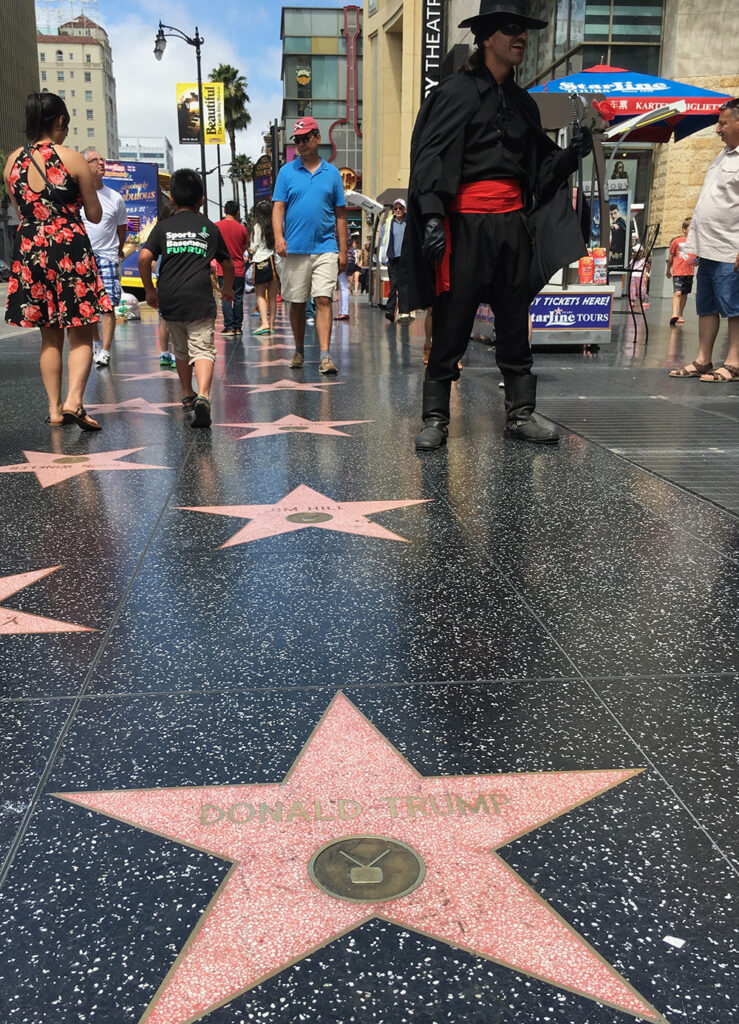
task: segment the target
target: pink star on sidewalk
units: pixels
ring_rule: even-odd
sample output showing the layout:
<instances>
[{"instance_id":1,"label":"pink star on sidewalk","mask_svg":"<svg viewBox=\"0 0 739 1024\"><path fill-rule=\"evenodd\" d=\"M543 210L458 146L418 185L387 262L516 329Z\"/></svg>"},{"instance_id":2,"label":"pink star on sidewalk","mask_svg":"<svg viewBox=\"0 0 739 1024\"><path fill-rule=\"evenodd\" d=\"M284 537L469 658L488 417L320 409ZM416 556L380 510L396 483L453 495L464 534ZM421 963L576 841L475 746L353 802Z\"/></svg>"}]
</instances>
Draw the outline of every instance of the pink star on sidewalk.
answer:
<instances>
[{"instance_id":1,"label":"pink star on sidewalk","mask_svg":"<svg viewBox=\"0 0 739 1024\"><path fill-rule=\"evenodd\" d=\"M87 632L96 631L91 628L77 625L0 606L0 635L75 632ZM62 566L54 566L47 569L0 577L0 602L4 601L12 595L54 572Z\"/></svg>"},{"instance_id":2,"label":"pink star on sidewalk","mask_svg":"<svg viewBox=\"0 0 739 1024\"><path fill-rule=\"evenodd\" d=\"M170 370L163 370L147 373L132 375L127 374L121 375L126 382L164 379L169 380L175 383L179 383L177 373Z\"/></svg>"},{"instance_id":3,"label":"pink star on sidewalk","mask_svg":"<svg viewBox=\"0 0 739 1024\"><path fill-rule=\"evenodd\" d=\"M152 415L167 416L167 412L162 411L167 408L180 407L180 402L168 403L150 403L143 398L139 397L122 402L109 404L96 404L87 406L88 412L95 414L104 414L122 412L131 412Z\"/></svg>"},{"instance_id":4,"label":"pink star on sidewalk","mask_svg":"<svg viewBox=\"0 0 739 1024\"><path fill-rule=\"evenodd\" d=\"M65 480L92 471L141 470L162 470L170 467L117 461L127 456L146 449L138 446L137 448L81 455L61 455L56 453L29 451L22 451L28 463L0 466L0 473L35 473L43 489Z\"/></svg>"},{"instance_id":5,"label":"pink star on sidewalk","mask_svg":"<svg viewBox=\"0 0 739 1024\"><path fill-rule=\"evenodd\" d=\"M237 440L270 436L282 433L309 433L318 435L348 437L353 436L334 428L344 426L370 422L374 421L313 421L296 415L290 414L272 422L234 423L220 423L215 426L251 429L251 433L241 435Z\"/></svg>"},{"instance_id":6,"label":"pink star on sidewalk","mask_svg":"<svg viewBox=\"0 0 739 1024\"><path fill-rule=\"evenodd\" d=\"M53 794L59 798L230 862L230 869L142 1017L146 1024L185 1024L199 1019L280 971L374 918L390 922L653 1024L666 1024L664 1018L498 855L502 847L639 775L640 768L422 777L342 693L337 694L283 782ZM123 879L130 867L123 857L118 871ZM545 833L541 845L553 842Z\"/></svg>"},{"instance_id":7,"label":"pink star on sidewalk","mask_svg":"<svg viewBox=\"0 0 739 1024\"><path fill-rule=\"evenodd\" d=\"M274 505L256 505L201 507L179 507L184 510L251 520L249 524L241 529L220 548L225 548L310 527L408 543L406 539L367 518L371 514L422 504L432 499L423 499L356 502L337 502L304 485L300 485Z\"/></svg>"},{"instance_id":8,"label":"pink star on sidewalk","mask_svg":"<svg viewBox=\"0 0 739 1024\"><path fill-rule=\"evenodd\" d=\"M261 350L266 351L272 349L282 349L294 351L295 347L294 344L287 344L278 342L267 344L259 344L256 342L244 346L247 348L258 348Z\"/></svg>"},{"instance_id":9,"label":"pink star on sidewalk","mask_svg":"<svg viewBox=\"0 0 739 1024\"><path fill-rule=\"evenodd\" d=\"M327 386L333 386L344 382L331 381L308 383L300 383L290 379L283 379L269 384L227 384L228 387L241 388L250 388L252 394L286 390L299 391L307 391L320 392L320 389Z\"/></svg>"},{"instance_id":10,"label":"pink star on sidewalk","mask_svg":"<svg viewBox=\"0 0 739 1024\"><path fill-rule=\"evenodd\" d=\"M291 361L291 360L284 358L270 361L256 362L242 362L241 365L245 365L255 367L289 366Z\"/></svg>"}]
</instances>

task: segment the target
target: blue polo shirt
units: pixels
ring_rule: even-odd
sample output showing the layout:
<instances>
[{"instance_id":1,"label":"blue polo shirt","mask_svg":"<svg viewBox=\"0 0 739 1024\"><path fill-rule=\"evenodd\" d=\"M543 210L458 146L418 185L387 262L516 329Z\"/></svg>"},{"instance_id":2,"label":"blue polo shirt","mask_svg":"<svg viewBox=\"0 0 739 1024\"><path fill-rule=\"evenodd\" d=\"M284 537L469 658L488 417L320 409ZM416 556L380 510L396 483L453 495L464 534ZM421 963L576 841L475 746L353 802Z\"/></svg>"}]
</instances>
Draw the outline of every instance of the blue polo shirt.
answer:
<instances>
[{"instance_id":1,"label":"blue polo shirt","mask_svg":"<svg viewBox=\"0 0 739 1024\"><path fill-rule=\"evenodd\" d=\"M335 234L336 228L335 208L346 206L342 179L336 167L322 159L319 167L312 173L304 167L301 159L297 158L280 169L273 194L273 201L285 202L284 232L288 254L316 254L339 251Z\"/></svg>"}]
</instances>

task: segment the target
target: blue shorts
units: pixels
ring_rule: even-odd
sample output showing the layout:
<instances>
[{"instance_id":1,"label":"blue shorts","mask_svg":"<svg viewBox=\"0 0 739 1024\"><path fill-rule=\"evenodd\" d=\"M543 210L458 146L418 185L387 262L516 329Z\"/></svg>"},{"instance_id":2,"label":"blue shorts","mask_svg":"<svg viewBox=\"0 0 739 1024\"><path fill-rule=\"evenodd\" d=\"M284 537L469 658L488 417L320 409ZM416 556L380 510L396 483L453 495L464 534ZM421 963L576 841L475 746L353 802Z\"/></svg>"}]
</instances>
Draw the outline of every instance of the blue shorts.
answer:
<instances>
[{"instance_id":1,"label":"blue shorts","mask_svg":"<svg viewBox=\"0 0 739 1024\"><path fill-rule=\"evenodd\" d=\"M114 306L118 306L121 296L121 287L119 275L119 267L118 263L96 257L98 271L107 294Z\"/></svg>"},{"instance_id":2,"label":"blue shorts","mask_svg":"<svg viewBox=\"0 0 739 1024\"><path fill-rule=\"evenodd\" d=\"M717 315L727 318L739 317L739 272L734 271L734 263L725 263L701 258L698 266L696 296L696 309L698 316Z\"/></svg>"}]
</instances>

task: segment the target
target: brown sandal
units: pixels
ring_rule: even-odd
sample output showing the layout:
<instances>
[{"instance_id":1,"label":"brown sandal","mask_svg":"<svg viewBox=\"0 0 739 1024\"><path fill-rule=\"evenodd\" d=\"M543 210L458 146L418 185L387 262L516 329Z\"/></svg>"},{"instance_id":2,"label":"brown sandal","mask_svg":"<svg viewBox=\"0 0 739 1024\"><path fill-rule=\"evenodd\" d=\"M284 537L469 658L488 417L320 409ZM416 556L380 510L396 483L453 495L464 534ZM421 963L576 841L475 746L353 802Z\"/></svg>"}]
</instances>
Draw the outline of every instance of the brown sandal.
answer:
<instances>
[{"instance_id":1,"label":"brown sandal","mask_svg":"<svg viewBox=\"0 0 739 1024\"><path fill-rule=\"evenodd\" d=\"M730 382L739 380L739 367L727 364L723 364L714 371L703 374L700 379L705 382ZM722 370L727 371L730 376L723 376L721 373Z\"/></svg>"},{"instance_id":2,"label":"brown sandal","mask_svg":"<svg viewBox=\"0 0 739 1024\"><path fill-rule=\"evenodd\" d=\"M704 364L694 361L678 369L670 371L669 377L680 378L688 378L699 377L707 373L713 369L713 365L711 362Z\"/></svg>"}]
</instances>

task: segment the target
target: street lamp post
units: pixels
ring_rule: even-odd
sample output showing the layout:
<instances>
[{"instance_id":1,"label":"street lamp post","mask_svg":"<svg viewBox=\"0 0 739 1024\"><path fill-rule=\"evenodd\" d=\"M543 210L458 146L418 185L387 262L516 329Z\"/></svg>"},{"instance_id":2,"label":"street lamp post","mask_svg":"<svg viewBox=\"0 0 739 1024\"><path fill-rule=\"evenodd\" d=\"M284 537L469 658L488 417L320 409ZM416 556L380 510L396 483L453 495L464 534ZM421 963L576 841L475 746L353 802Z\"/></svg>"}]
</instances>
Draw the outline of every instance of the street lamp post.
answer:
<instances>
[{"instance_id":1,"label":"street lamp post","mask_svg":"<svg viewBox=\"0 0 739 1024\"><path fill-rule=\"evenodd\" d=\"M196 53L198 93L199 106L200 130L201 175L203 184L204 202L204 213L208 216L208 207L204 131L204 114L202 90L201 59L201 46L205 39L199 35L198 26L195 27L195 35L193 39L173 26L165 25L160 21L155 43L154 53L157 60L161 61L166 45L166 36L172 36L184 40L187 44L195 47Z\"/></svg>"}]
</instances>

